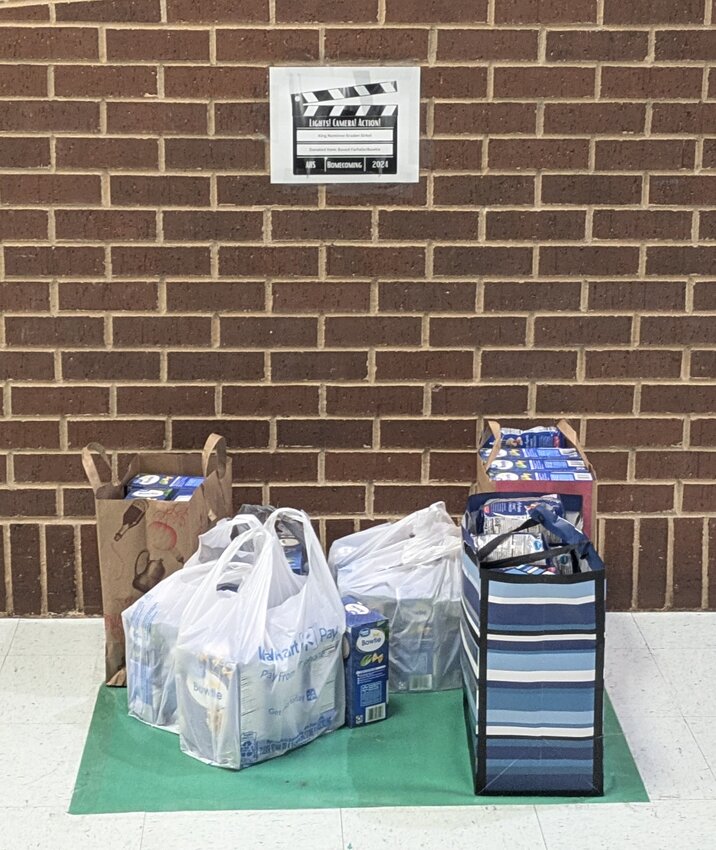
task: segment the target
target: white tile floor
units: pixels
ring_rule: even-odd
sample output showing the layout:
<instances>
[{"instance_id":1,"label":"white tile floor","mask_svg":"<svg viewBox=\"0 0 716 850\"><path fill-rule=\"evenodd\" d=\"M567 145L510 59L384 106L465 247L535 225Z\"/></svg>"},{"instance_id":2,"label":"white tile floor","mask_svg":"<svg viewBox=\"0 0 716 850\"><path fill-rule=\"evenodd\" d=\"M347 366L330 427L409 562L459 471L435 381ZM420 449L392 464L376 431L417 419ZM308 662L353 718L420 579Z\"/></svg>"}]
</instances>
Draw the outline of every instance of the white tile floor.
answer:
<instances>
[{"instance_id":1,"label":"white tile floor","mask_svg":"<svg viewBox=\"0 0 716 850\"><path fill-rule=\"evenodd\" d=\"M368 809L73 816L66 814L102 668L102 623L97 620L0 620L0 849L85 850L197 850L209 847L284 850L345 850L477 848L524 850L588 850L621 848L659 850L715 848L716 844L716 614L609 614L606 664L608 688L650 796L651 803L571 806L511 806Z\"/></svg>"}]
</instances>

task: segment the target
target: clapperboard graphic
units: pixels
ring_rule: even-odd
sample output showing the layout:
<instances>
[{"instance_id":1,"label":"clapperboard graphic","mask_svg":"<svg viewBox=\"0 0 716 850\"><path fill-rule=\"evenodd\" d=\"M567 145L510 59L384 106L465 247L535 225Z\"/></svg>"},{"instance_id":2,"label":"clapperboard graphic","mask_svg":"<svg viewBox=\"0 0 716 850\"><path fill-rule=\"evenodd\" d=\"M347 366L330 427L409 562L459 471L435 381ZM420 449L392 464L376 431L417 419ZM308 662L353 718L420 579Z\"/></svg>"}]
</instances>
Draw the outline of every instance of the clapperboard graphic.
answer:
<instances>
[{"instance_id":1,"label":"clapperboard graphic","mask_svg":"<svg viewBox=\"0 0 716 850\"><path fill-rule=\"evenodd\" d=\"M373 100L376 96L397 95L399 84L394 80L298 93L292 94L293 118L293 173L299 175L397 174L398 103L374 104Z\"/></svg>"}]
</instances>

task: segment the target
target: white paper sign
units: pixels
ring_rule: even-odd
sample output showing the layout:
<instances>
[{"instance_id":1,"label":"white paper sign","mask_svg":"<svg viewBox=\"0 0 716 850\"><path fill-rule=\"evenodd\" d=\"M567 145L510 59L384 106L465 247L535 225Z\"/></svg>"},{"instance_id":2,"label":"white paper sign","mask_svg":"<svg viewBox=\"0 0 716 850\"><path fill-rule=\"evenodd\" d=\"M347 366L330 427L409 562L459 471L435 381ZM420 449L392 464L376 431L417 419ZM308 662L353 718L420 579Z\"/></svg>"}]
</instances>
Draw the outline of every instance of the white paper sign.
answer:
<instances>
[{"instance_id":1,"label":"white paper sign","mask_svg":"<svg viewBox=\"0 0 716 850\"><path fill-rule=\"evenodd\" d=\"M270 69L271 161L271 183L406 183L419 181L419 143L420 71L419 67L275 67Z\"/></svg>"}]
</instances>

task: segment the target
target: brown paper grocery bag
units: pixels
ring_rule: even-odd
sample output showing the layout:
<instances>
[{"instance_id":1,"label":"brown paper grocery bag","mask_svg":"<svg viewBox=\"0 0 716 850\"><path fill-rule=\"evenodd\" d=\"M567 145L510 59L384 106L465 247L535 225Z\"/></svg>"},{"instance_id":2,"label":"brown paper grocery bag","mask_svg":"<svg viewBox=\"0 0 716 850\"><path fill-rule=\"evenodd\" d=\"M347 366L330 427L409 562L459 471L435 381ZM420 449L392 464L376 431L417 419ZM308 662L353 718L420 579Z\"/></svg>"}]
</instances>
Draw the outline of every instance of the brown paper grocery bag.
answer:
<instances>
[{"instance_id":1,"label":"brown paper grocery bag","mask_svg":"<svg viewBox=\"0 0 716 850\"><path fill-rule=\"evenodd\" d=\"M97 465L97 455L112 473L110 460L104 448L97 443L91 443L82 450L83 467L95 494L98 548L106 642L106 679L108 685L121 686L126 683L125 644L121 613L162 579L181 568L197 548L199 535L208 530L217 520L232 515L232 469L224 438L211 433L201 455L171 452L141 453L132 458L120 482L103 483ZM126 485L134 476L143 473L203 476L205 481L186 502L143 500L125 500Z\"/></svg>"}]
</instances>

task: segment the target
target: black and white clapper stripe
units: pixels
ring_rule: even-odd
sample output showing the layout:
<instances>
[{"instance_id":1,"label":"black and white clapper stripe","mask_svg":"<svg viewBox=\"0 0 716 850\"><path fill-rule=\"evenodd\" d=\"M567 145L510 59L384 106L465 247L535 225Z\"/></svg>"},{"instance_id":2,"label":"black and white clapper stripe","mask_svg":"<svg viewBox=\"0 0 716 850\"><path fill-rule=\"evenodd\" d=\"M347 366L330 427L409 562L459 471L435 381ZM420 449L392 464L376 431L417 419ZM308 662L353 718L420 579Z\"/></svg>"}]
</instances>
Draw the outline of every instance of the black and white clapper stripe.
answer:
<instances>
[{"instance_id":1,"label":"black and white clapper stripe","mask_svg":"<svg viewBox=\"0 0 716 850\"><path fill-rule=\"evenodd\" d=\"M353 86L306 92L300 92L298 95L305 104L314 104L360 97L365 97L393 93L397 93L397 81L389 81Z\"/></svg>"}]
</instances>

